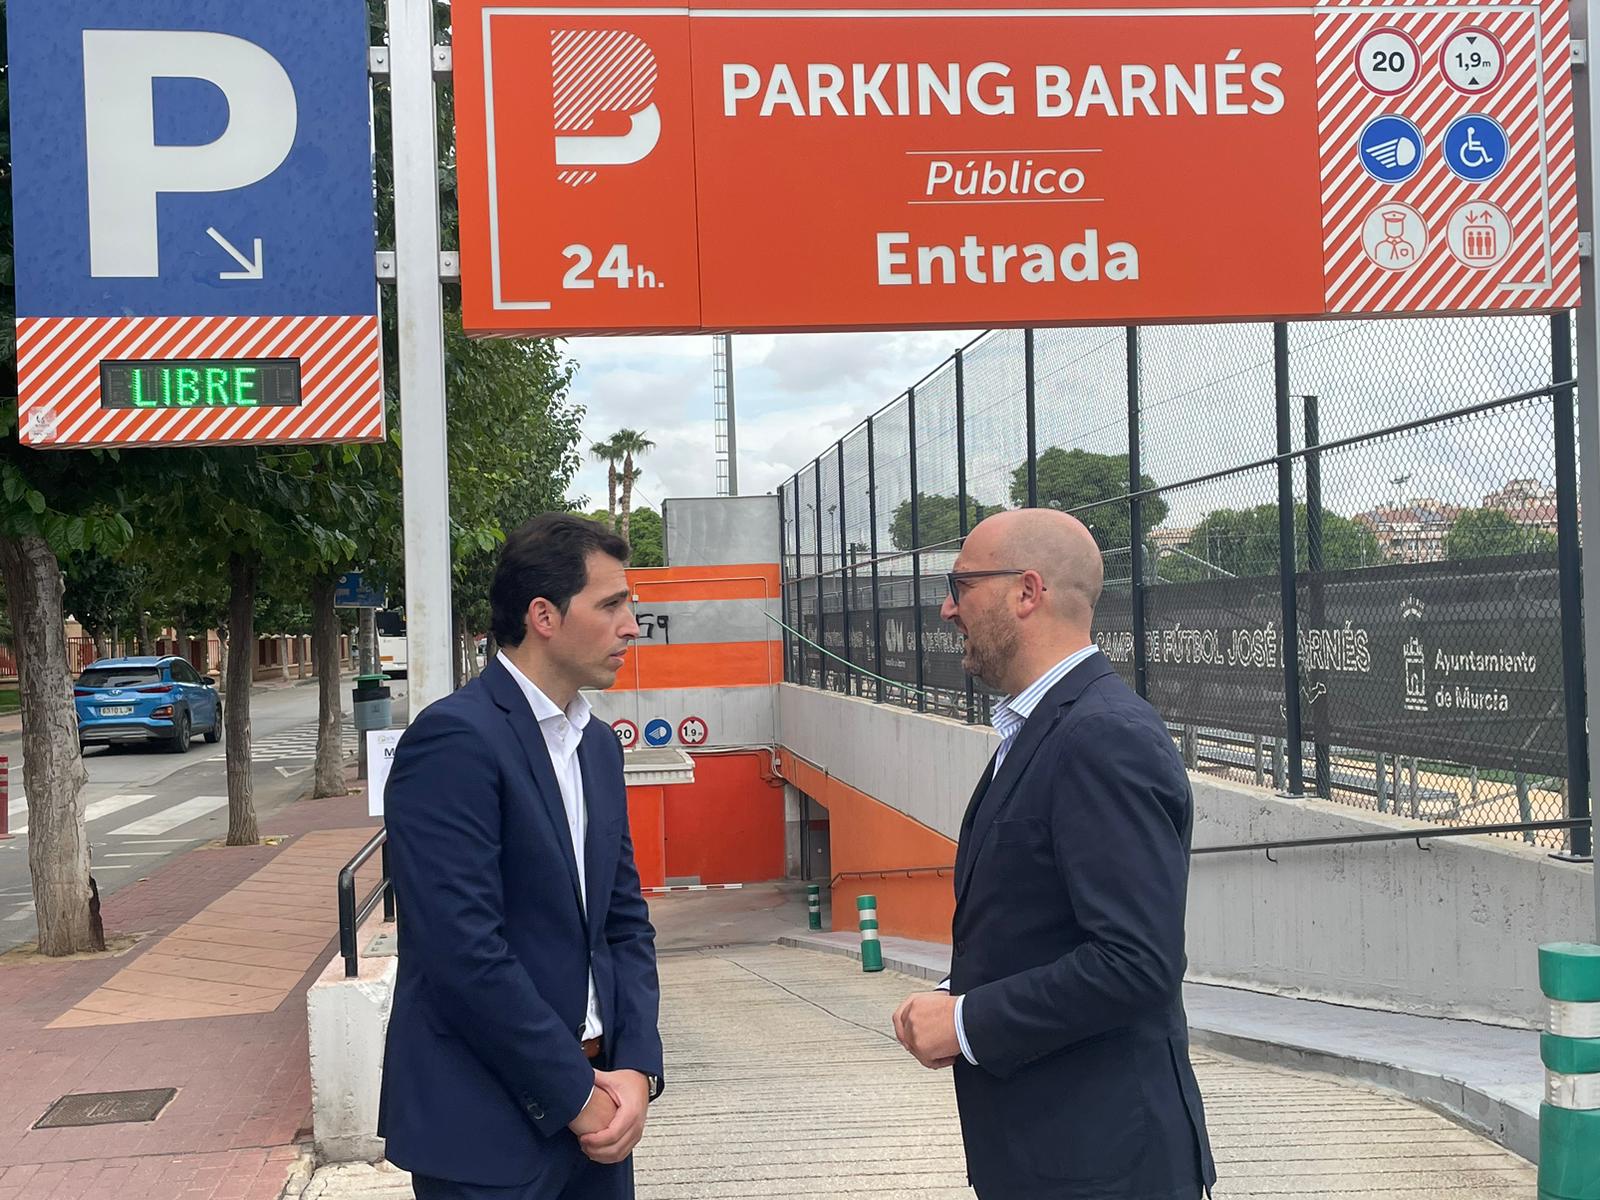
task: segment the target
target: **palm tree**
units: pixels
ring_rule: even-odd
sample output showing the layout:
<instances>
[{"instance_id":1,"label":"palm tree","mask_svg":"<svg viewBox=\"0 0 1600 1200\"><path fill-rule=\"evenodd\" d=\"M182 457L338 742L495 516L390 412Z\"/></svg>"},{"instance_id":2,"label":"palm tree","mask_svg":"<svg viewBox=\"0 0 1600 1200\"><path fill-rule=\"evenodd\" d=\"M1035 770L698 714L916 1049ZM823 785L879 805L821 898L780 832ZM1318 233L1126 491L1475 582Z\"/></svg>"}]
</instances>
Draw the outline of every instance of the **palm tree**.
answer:
<instances>
[{"instance_id":1,"label":"palm tree","mask_svg":"<svg viewBox=\"0 0 1600 1200\"><path fill-rule=\"evenodd\" d=\"M620 429L609 443L622 453L623 465L619 476L622 489L620 507L620 534L626 540L629 534L632 491L634 482L643 471L634 467L634 455L642 456L654 448L654 443L645 437L643 432L630 429Z\"/></svg>"},{"instance_id":2,"label":"palm tree","mask_svg":"<svg viewBox=\"0 0 1600 1200\"><path fill-rule=\"evenodd\" d=\"M616 530L618 510L618 465L624 456L619 444L620 435L613 435L610 439L592 444L589 451L596 461L607 463L608 469L608 479L609 497L608 510L612 529Z\"/></svg>"}]
</instances>

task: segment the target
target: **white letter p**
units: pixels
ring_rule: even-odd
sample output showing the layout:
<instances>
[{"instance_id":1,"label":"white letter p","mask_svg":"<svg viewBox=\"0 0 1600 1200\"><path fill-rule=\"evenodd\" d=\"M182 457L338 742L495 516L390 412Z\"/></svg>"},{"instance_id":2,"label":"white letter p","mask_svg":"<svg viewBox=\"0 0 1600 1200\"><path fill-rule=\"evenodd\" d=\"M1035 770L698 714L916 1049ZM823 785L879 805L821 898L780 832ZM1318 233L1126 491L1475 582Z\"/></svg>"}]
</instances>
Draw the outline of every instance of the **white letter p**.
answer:
<instances>
[{"instance_id":1,"label":"white letter p","mask_svg":"<svg viewBox=\"0 0 1600 1200\"><path fill-rule=\"evenodd\" d=\"M240 38L212 32L85 29L83 35L90 272L94 277L156 277L160 274L156 200L159 194L219 192L248 186L272 174L290 153L298 126L294 87L280 63L258 45ZM221 89L230 109L227 126L217 139L205 145L157 145L155 139L153 80L166 77L203 79Z\"/></svg>"}]
</instances>

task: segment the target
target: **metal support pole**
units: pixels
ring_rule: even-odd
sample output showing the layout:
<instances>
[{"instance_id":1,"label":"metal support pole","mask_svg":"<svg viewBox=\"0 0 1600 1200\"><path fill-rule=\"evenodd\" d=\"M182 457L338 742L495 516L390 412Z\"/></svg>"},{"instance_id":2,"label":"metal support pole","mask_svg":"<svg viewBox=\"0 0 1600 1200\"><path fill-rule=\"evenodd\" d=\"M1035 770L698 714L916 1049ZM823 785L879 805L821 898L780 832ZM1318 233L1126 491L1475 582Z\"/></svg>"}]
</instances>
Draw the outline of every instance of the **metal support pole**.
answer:
<instances>
[{"instance_id":1,"label":"metal support pole","mask_svg":"<svg viewBox=\"0 0 1600 1200\"><path fill-rule=\"evenodd\" d=\"M1590 788L1583 651L1582 600L1574 388L1558 388L1553 397L1558 567L1567 758L1568 762L1568 817L1589 816ZM1559 383L1572 379L1571 313L1563 312L1551 316L1551 365L1553 381ZM1586 857L1592 852L1591 830L1576 827L1571 834L1572 855Z\"/></svg>"},{"instance_id":2,"label":"metal support pole","mask_svg":"<svg viewBox=\"0 0 1600 1200\"><path fill-rule=\"evenodd\" d=\"M1304 793L1304 780L1300 697L1293 478L1293 460L1281 457L1277 466L1280 552L1279 559L1286 731L1288 762L1288 793L1296 797ZM1290 407L1287 324L1278 322L1273 324L1274 377L1276 402L1277 452L1282 457L1293 450Z\"/></svg>"},{"instance_id":3,"label":"metal support pole","mask_svg":"<svg viewBox=\"0 0 1600 1200\"><path fill-rule=\"evenodd\" d=\"M967 478L967 457L964 384L964 351L958 347L954 355L956 440L957 445L958 499L958 531L963 544L969 529ZM968 673L965 677L965 722L973 725L977 720L975 688L973 678Z\"/></svg>"},{"instance_id":4,"label":"metal support pole","mask_svg":"<svg viewBox=\"0 0 1600 1200\"><path fill-rule=\"evenodd\" d=\"M727 484L729 496L738 496L737 451L735 393L732 334L723 336L722 342L724 357L726 439L727 453Z\"/></svg>"},{"instance_id":5,"label":"metal support pole","mask_svg":"<svg viewBox=\"0 0 1600 1200\"><path fill-rule=\"evenodd\" d=\"M842 656L848 663L853 661L850 639L851 626L850 611L854 595L855 575L853 563L848 569L844 563L850 549L847 540L847 510L845 486L844 445L842 438L838 445L838 488L841 601ZM843 669L843 692L848 695L852 690L852 668L846 664Z\"/></svg>"},{"instance_id":6,"label":"metal support pole","mask_svg":"<svg viewBox=\"0 0 1600 1200\"><path fill-rule=\"evenodd\" d=\"M826 647L824 603L824 578L822 554L823 535L821 456L814 460L814 498L813 509L815 533L814 554L816 565L816 642L819 647ZM830 663L825 652L819 650L819 668L818 687L827 691L827 677Z\"/></svg>"},{"instance_id":7,"label":"metal support pole","mask_svg":"<svg viewBox=\"0 0 1600 1200\"><path fill-rule=\"evenodd\" d=\"M803 592L805 576L803 554L801 550L801 508L799 496L799 471L795 477L794 504L794 523L796 542L796 581L794 593L795 601L795 625L803 636L805 632L803 622ZM797 682L805 686L807 682L805 665L809 654L809 648L802 642L796 641L796 659Z\"/></svg>"},{"instance_id":8,"label":"metal support pole","mask_svg":"<svg viewBox=\"0 0 1600 1200\"><path fill-rule=\"evenodd\" d=\"M1036 396L1034 331L1028 328L1024 333L1025 400L1027 455L1026 474L1028 507L1038 507Z\"/></svg>"},{"instance_id":9,"label":"metal support pole","mask_svg":"<svg viewBox=\"0 0 1600 1200\"><path fill-rule=\"evenodd\" d=\"M1579 479L1580 508L1600 514L1600 396L1596 390L1600 375L1600 293L1593 254L1580 259L1581 305L1577 311L1579 400L1578 429L1580 459L1589 465ZM1579 226L1593 238L1600 227L1600 167L1595 156L1594 133L1600 122L1600 88L1594 87L1592 65L1573 70ZM1582 588L1585 679L1600 679L1600 585ZM1588 45L1591 25L1588 1L1570 6L1572 40ZM1600 536L1583 539L1582 552L1583 575L1591 581L1600 580ZM1589 763L1600 763L1600 721L1589 721L1587 730ZM1595 888L1595 940L1600 942L1600 888ZM1592 819L1599 806L1590 806ZM1591 824L1591 849L1595 830Z\"/></svg>"},{"instance_id":10,"label":"metal support pole","mask_svg":"<svg viewBox=\"0 0 1600 1200\"><path fill-rule=\"evenodd\" d=\"M791 667L791 642L789 630L792 623L789 606L789 587L791 576L787 540L788 524L780 487L779 496L780 601L782 643L785 679L789 678ZM789 486L797 492L797 478Z\"/></svg>"},{"instance_id":11,"label":"metal support pole","mask_svg":"<svg viewBox=\"0 0 1600 1200\"><path fill-rule=\"evenodd\" d=\"M1135 689L1141 697L1147 697L1147 649L1145 643L1145 583L1143 579L1144 544L1143 539L1143 503L1138 494L1143 490L1142 476L1140 416L1141 398L1139 328L1131 325L1127 329L1126 346L1129 488L1131 633Z\"/></svg>"},{"instance_id":12,"label":"metal support pole","mask_svg":"<svg viewBox=\"0 0 1600 1200\"><path fill-rule=\"evenodd\" d=\"M907 402L911 531L912 539L912 594L914 614L916 707L919 712L926 710L925 669L923 650L924 621L922 603L920 509L916 427L916 404L915 387L907 390Z\"/></svg>"},{"instance_id":13,"label":"metal support pole","mask_svg":"<svg viewBox=\"0 0 1600 1200\"><path fill-rule=\"evenodd\" d=\"M876 701L881 703L884 699L882 629L879 583L879 552L876 486L875 418L869 416L867 423L868 469L868 491L873 622L873 645Z\"/></svg>"},{"instance_id":14,"label":"metal support pole","mask_svg":"<svg viewBox=\"0 0 1600 1200\"><path fill-rule=\"evenodd\" d=\"M1321 573L1324 569L1323 520L1321 500L1320 451L1305 455L1308 565L1311 617L1312 626L1321 629L1326 621L1324 585ZM1312 688L1317 697L1312 719L1314 752L1314 785L1316 794L1325 799L1331 796L1330 732L1331 717L1329 692ZM1304 395L1304 441L1308 449L1320 444L1318 401L1317 395ZM1325 678L1312 681L1325 683Z\"/></svg>"},{"instance_id":15,"label":"metal support pole","mask_svg":"<svg viewBox=\"0 0 1600 1200\"><path fill-rule=\"evenodd\" d=\"M409 708L413 715L453 690L451 561L442 295L439 273L439 189L434 58L433 0L388 0L396 255L396 289L401 420Z\"/></svg>"}]
</instances>

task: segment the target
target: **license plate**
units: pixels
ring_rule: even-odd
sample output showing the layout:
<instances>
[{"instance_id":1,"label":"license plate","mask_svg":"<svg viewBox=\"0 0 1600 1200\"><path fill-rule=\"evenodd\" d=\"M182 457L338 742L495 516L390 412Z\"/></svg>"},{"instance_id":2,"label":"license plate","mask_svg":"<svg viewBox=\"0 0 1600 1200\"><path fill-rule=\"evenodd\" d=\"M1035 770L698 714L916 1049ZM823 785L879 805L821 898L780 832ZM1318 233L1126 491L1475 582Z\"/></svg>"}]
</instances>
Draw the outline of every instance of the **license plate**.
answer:
<instances>
[{"instance_id":1,"label":"license plate","mask_svg":"<svg viewBox=\"0 0 1600 1200\"><path fill-rule=\"evenodd\" d=\"M133 706L129 705L123 706L102 706L99 710L101 716L121 716L130 715L133 711Z\"/></svg>"}]
</instances>

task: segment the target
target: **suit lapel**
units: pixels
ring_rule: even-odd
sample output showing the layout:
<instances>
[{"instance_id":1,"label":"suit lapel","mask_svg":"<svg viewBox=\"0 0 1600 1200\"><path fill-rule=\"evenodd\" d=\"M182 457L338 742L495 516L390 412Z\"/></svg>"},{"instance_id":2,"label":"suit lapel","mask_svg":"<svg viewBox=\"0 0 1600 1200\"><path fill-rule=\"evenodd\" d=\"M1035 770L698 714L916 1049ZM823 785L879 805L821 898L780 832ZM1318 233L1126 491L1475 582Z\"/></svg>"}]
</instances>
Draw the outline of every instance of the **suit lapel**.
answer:
<instances>
[{"instance_id":1,"label":"suit lapel","mask_svg":"<svg viewBox=\"0 0 1600 1200\"><path fill-rule=\"evenodd\" d=\"M971 879L971 867L997 814L1059 715L1058 707L1048 704L1048 696L1027 720L978 804L970 829L966 831L962 841L971 845L966 854L967 873L959 882L957 897L959 901Z\"/></svg>"},{"instance_id":2,"label":"suit lapel","mask_svg":"<svg viewBox=\"0 0 1600 1200\"><path fill-rule=\"evenodd\" d=\"M613 876L620 840L612 834L617 815L618 804L614 789L616 772L610 757L612 750L602 739L612 739L615 735L592 719L578 750L588 814L585 842L585 884L587 895L587 911L592 929L603 928L609 901L609 881Z\"/></svg>"},{"instance_id":3,"label":"suit lapel","mask_svg":"<svg viewBox=\"0 0 1600 1200\"><path fill-rule=\"evenodd\" d=\"M959 902L971 880L972 868L984 839L1021 776L1064 711L1095 680L1114 671L1109 662L1101 654L1092 654L1066 674L1040 701L1023 726L997 773L990 768L993 778L986 789L981 785L969 807L958 850L957 877L957 898Z\"/></svg>"},{"instance_id":4,"label":"suit lapel","mask_svg":"<svg viewBox=\"0 0 1600 1200\"><path fill-rule=\"evenodd\" d=\"M486 668L483 676L496 703L502 710L516 737L531 771L535 787L552 827L552 831L569 875L573 897L582 912L577 866L563 800L542 732L525 695L507 670L496 660Z\"/></svg>"},{"instance_id":5,"label":"suit lapel","mask_svg":"<svg viewBox=\"0 0 1600 1200\"><path fill-rule=\"evenodd\" d=\"M971 862L971 831L977 812L992 781L994 773L994 755L990 760L966 808L959 833L955 869L957 895L964 889L965 876Z\"/></svg>"}]
</instances>

